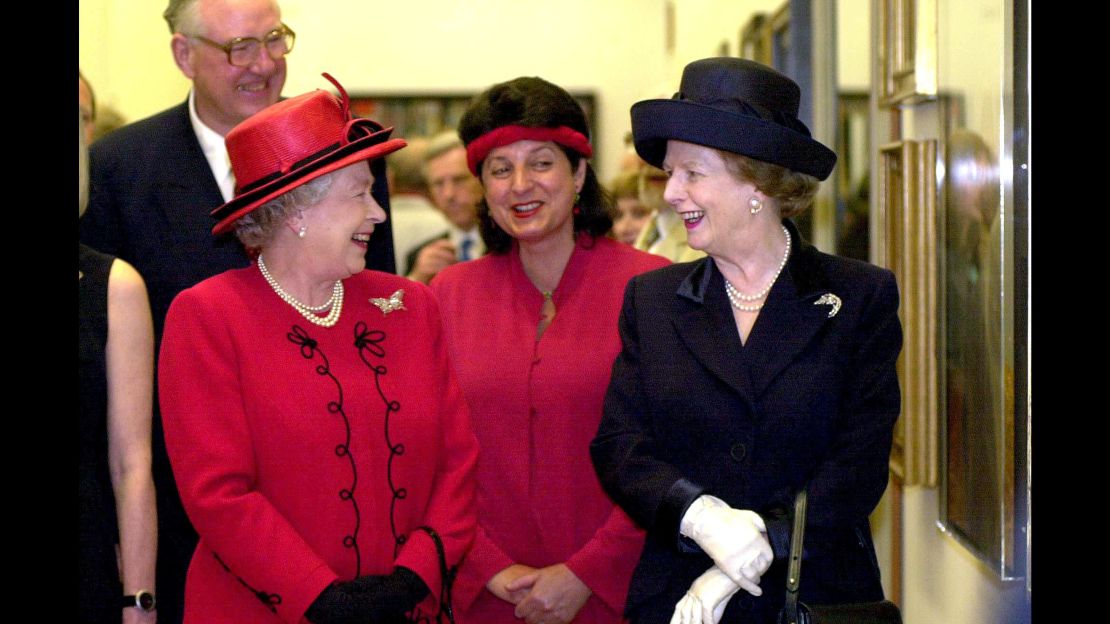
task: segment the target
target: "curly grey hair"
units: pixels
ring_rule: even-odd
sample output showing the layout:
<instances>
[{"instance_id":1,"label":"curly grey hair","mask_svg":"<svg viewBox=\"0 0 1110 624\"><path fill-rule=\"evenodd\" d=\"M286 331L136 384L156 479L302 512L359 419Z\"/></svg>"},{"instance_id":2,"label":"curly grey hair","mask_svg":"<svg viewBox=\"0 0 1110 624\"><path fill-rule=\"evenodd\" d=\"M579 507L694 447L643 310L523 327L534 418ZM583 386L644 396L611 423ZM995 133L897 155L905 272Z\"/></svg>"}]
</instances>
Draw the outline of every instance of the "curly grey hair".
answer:
<instances>
[{"instance_id":1,"label":"curly grey hair","mask_svg":"<svg viewBox=\"0 0 1110 624\"><path fill-rule=\"evenodd\" d=\"M316 205L326 197L333 181L335 171L314 179L271 200L239 218L234 224L236 236L248 250L260 250L270 243L286 218L298 212Z\"/></svg>"}]
</instances>

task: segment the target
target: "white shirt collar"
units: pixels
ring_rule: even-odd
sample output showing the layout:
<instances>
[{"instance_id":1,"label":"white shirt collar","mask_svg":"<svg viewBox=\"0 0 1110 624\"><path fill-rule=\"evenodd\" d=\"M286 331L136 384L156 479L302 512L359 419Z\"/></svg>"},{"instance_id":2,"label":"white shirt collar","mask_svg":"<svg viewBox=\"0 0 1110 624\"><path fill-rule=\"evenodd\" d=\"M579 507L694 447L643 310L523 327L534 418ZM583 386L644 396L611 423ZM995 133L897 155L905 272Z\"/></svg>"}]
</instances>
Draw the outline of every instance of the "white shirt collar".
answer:
<instances>
[{"instance_id":1,"label":"white shirt collar","mask_svg":"<svg viewBox=\"0 0 1110 624\"><path fill-rule=\"evenodd\" d=\"M188 105L191 125L214 177L218 184L224 201L230 201L234 194L234 180L230 173L230 161L226 149L224 137L208 126L200 119L196 111L194 90L189 90Z\"/></svg>"}]
</instances>

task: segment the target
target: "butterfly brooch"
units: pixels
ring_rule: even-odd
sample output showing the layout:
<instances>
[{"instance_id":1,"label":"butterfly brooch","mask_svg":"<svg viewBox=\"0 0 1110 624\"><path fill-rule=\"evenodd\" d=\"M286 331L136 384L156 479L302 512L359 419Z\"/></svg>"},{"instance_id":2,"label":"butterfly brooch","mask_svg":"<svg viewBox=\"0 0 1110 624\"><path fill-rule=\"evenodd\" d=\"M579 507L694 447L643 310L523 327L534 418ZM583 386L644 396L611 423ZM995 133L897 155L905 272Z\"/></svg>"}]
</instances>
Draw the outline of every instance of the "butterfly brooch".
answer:
<instances>
[{"instance_id":1,"label":"butterfly brooch","mask_svg":"<svg viewBox=\"0 0 1110 624\"><path fill-rule=\"evenodd\" d=\"M828 318L834 317L839 311L842 304L842 300L834 294L830 293L827 293L820 296L814 303L814 305L832 305L831 309L828 313Z\"/></svg>"},{"instance_id":2,"label":"butterfly brooch","mask_svg":"<svg viewBox=\"0 0 1110 624\"><path fill-rule=\"evenodd\" d=\"M406 309L403 303L404 289L398 289L388 298L370 298L370 302L381 310L384 316L394 311Z\"/></svg>"}]
</instances>

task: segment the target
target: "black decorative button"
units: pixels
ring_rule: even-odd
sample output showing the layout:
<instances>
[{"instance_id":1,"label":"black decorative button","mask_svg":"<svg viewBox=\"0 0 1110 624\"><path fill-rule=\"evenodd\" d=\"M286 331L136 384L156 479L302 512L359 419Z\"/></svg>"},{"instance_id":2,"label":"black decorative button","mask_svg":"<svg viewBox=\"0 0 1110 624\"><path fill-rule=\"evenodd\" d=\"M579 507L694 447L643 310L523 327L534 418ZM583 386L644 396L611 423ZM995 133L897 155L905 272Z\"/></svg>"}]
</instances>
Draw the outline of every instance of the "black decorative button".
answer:
<instances>
[{"instance_id":1,"label":"black decorative button","mask_svg":"<svg viewBox=\"0 0 1110 624\"><path fill-rule=\"evenodd\" d=\"M741 443L736 443L731 447L730 452L731 457L737 462L743 461L746 456L747 452L745 445Z\"/></svg>"}]
</instances>

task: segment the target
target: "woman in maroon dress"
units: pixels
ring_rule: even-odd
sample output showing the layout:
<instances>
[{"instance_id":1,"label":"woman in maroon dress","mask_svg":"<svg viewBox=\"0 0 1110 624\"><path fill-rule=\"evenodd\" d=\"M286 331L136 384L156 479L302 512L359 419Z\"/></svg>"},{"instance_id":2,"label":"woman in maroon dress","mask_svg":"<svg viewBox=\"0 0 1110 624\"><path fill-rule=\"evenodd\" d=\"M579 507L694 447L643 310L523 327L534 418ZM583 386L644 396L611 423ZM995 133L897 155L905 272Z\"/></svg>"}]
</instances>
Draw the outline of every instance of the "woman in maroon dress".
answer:
<instances>
[{"instance_id":1,"label":"woman in maroon dress","mask_svg":"<svg viewBox=\"0 0 1110 624\"><path fill-rule=\"evenodd\" d=\"M463 117L458 131L467 147L469 169L482 181L485 197L479 207L480 229L490 253L481 259L449 266L431 282L443 311L448 345L482 450L478 473L478 532L474 547L461 568L455 598L460 622L620 622L632 568L642 546L642 534L602 491L589 460L588 444L598 425L611 365L620 347L616 326L624 284L633 276L668 262L604 237L612 223L612 208L587 161L591 154L588 125L582 109L566 91L539 78L520 78L494 86L477 97Z\"/></svg>"},{"instance_id":2,"label":"woman in maroon dress","mask_svg":"<svg viewBox=\"0 0 1110 624\"><path fill-rule=\"evenodd\" d=\"M375 177L383 174L380 158L405 145L372 120L350 118L346 93L340 99L322 90L286 100L257 113L227 134L227 147L238 185L235 199L215 210L217 234L232 229L258 259L252 266L223 273L181 293L170 307L161 351L160 390L167 445L184 505L201 538L187 574L185 622L394 622L439 612L447 597L450 574L472 542L475 527L473 474L477 450L463 401L447 363L438 309L428 288L393 275L364 270L367 240L386 215L370 191Z\"/></svg>"}]
</instances>

